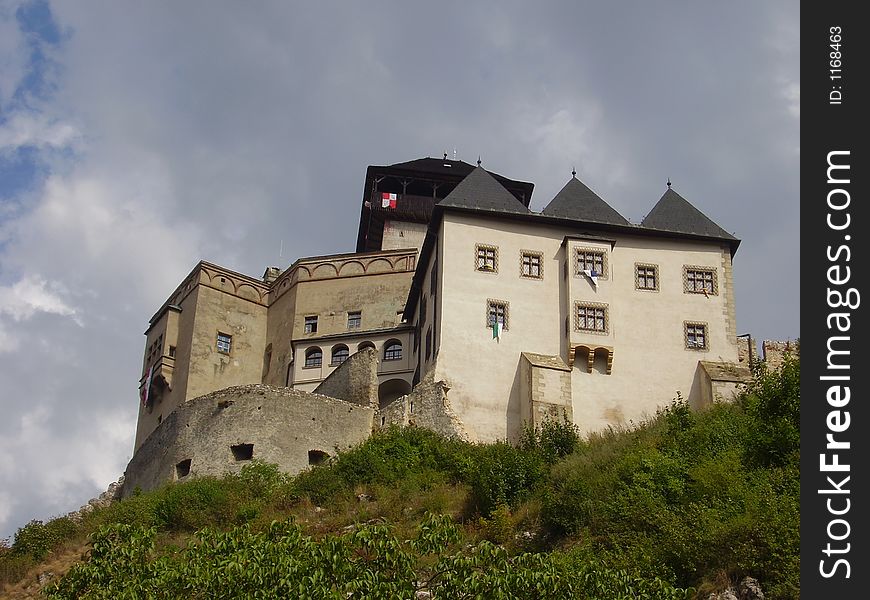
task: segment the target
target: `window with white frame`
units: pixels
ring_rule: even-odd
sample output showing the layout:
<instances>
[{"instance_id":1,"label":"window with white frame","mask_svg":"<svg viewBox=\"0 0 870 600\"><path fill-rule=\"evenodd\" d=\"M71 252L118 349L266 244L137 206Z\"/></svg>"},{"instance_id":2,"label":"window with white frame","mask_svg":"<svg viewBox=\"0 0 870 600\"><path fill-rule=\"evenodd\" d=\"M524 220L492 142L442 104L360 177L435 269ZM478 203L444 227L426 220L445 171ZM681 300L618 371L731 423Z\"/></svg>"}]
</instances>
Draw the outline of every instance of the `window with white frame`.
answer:
<instances>
[{"instance_id":1,"label":"window with white frame","mask_svg":"<svg viewBox=\"0 0 870 600\"><path fill-rule=\"evenodd\" d=\"M348 312L348 316L347 329L359 329L361 326L361 311L353 311Z\"/></svg>"},{"instance_id":2,"label":"window with white frame","mask_svg":"<svg viewBox=\"0 0 870 600\"><path fill-rule=\"evenodd\" d=\"M479 271L496 273L498 266L498 248L493 246L477 244L476 247L476 269Z\"/></svg>"},{"instance_id":3,"label":"window with white frame","mask_svg":"<svg viewBox=\"0 0 870 600\"><path fill-rule=\"evenodd\" d=\"M487 305L487 327L491 328L496 323L500 324L500 329L505 330L509 329L509 304L504 301L489 299Z\"/></svg>"},{"instance_id":4,"label":"window with white frame","mask_svg":"<svg viewBox=\"0 0 870 600\"><path fill-rule=\"evenodd\" d=\"M606 304L592 303L583 303L579 302L575 304L575 330L580 331L598 333L607 333L609 330L608 315L608 308Z\"/></svg>"},{"instance_id":5,"label":"window with white frame","mask_svg":"<svg viewBox=\"0 0 870 600\"><path fill-rule=\"evenodd\" d=\"M216 347L218 352L225 354L230 354L232 346L232 336L221 332L217 333Z\"/></svg>"},{"instance_id":6,"label":"window with white frame","mask_svg":"<svg viewBox=\"0 0 870 600\"><path fill-rule=\"evenodd\" d=\"M684 332L685 344L687 349L704 350L708 350L708 328L706 323L694 322L684 322Z\"/></svg>"},{"instance_id":7,"label":"window with white frame","mask_svg":"<svg viewBox=\"0 0 870 600\"><path fill-rule=\"evenodd\" d=\"M716 272L716 268L695 266L684 266L684 291L687 293L704 294L706 296L718 294L718 289Z\"/></svg>"},{"instance_id":8,"label":"window with white frame","mask_svg":"<svg viewBox=\"0 0 870 600\"><path fill-rule=\"evenodd\" d=\"M543 275L542 268L542 253L530 251L521 251L521 277L536 279L542 279Z\"/></svg>"},{"instance_id":9,"label":"window with white frame","mask_svg":"<svg viewBox=\"0 0 870 600\"><path fill-rule=\"evenodd\" d=\"M607 263L604 251L590 248L577 248L575 255L575 275L580 276L587 272L593 273L600 278L607 278Z\"/></svg>"},{"instance_id":10,"label":"window with white frame","mask_svg":"<svg viewBox=\"0 0 870 600\"><path fill-rule=\"evenodd\" d=\"M636 289L643 290L659 290L659 285L658 266L653 264L647 264L635 263L635 279Z\"/></svg>"}]
</instances>

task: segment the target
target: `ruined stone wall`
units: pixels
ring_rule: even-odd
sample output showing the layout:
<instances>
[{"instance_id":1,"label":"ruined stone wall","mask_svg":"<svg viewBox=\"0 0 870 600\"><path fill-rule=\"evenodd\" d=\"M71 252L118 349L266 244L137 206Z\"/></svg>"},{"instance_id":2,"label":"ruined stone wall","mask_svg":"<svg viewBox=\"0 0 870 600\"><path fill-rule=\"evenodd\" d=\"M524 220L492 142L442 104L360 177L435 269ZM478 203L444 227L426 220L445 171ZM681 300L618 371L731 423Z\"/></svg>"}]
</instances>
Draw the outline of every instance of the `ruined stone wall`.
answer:
<instances>
[{"instance_id":1,"label":"ruined stone wall","mask_svg":"<svg viewBox=\"0 0 870 600\"><path fill-rule=\"evenodd\" d=\"M188 401L167 416L138 449L127 467L122 495L129 496L135 489L150 490L166 482L198 476L215 476L238 471L253 458L276 464L286 472L297 473L307 468L310 462L360 443L371 435L375 409L320 395L284 388L255 384L228 388Z\"/></svg>"},{"instance_id":2,"label":"ruined stone wall","mask_svg":"<svg viewBox=\"0 0 870 600\"><path fill-rule=\"evenodd\" d=\"M357 405L378 408L378 361L376 351L372 348L365 348L352 355L325 379L313 392L343 400Z\"/></svg>"},{"instance_id":3,"label":"ruined stone wall","mask_svg":"<svg viewBox=\"0 0 870 600\"><path fill-rule=\"evenodd\" d=\"M449 387L442 381L434 381L434 372L430 372L410 393L397 399L380 410L376 416L376 427L384 428L392 425L424 427L445 436L468 440L466 429L451 407L448 397Z\"/></svg>"},{"instance_id":4,"label":"ruined stone wall","mask_svg":"<svg viewBox=\"0 0 870 600\"><path fill-rule=\"evenodd\" d=\"M795 341L785 341L763 340L762 345L763 358L769 370L776 370L781 366L787 355L799 356L799 343Z\"/></svg>"}]
</instances>

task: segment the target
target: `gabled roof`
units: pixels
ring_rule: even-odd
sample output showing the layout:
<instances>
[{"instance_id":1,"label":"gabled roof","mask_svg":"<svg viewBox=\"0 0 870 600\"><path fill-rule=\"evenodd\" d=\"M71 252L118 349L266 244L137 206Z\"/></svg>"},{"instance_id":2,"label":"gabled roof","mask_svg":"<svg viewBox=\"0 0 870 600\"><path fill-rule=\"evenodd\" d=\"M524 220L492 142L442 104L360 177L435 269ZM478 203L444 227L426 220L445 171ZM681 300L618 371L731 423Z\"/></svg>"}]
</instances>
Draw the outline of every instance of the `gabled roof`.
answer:
<instances>
[{"instance_id":1,"label":"gabled roof","mask_svg":"<svg viewBox=\"0 0 870 600\"><path fill-rule=\"evenodd\" d=\"M646 217L642 220L641 226L645 228L697 235L728 240L737 240L734 236L724 230L685 199L669 187L661 198Z\"/></svg>"},{"instance_id":2,"label":"gabled roof","mask_svg":"<svg viewBox=\"0 0 870 600\"><path fill-rule=\"evenodd\" d=\"M491 174L481 167L477 167L456 186L450 194L437 204L444 207L470 208L489 211L528 214L530 211L498 182Z\"/></svg>"},{"instance_id":3,"label":"gabled roof","mask_svg":"<svg viewBox=\"0 0 870 600\"><path fill-rule=\"evenodd\" d=\"M542 214L552 216L563 217L583 221L621 225L629 225L628 221L594 192L574 176L562 189L546 207L542 210Z\"/></svg>"}]
</instances>

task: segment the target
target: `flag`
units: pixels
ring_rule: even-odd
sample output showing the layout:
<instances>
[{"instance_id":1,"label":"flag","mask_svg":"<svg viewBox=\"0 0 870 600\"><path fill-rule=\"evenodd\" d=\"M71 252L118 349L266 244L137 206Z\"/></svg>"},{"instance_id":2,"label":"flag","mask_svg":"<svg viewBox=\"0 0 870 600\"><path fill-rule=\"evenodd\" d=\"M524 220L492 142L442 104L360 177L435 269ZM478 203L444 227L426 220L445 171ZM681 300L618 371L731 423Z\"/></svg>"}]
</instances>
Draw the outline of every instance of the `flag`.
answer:
<instances>
[{"instance_id":1,"label":"flag","mask_svg":"<svg viewBox=\"0 0 870 600\"><path fill-rule=\"evenodd\" d=\"M599 275L595 269L585 269L583 272L591 281L593 285L597 290L597 284Z\"/></svg>"},{"instance_id":2,"label":"flag","mask_svg":"<svg viewBox=\"0 0 870 600\"><path fill-rule=\"evenodd\" d=\"M143 406L147 405L152 380L153 372L153 364L149 369L142 392L142 402Z\"/></svg>"},{"instance_id":3,"label":"flag","mask_svg":"<svg viewBox=\"0 0 870 600\"><path fill-rule=\"evenodd\" d=\"M397 194L393 193L382 193L382 208L396 208Z\"/></svg>"},{"instance_id":4,"label":"flag","mask_svg":"<svg viewBox=\"0 0 870 600\"><path fill-rule=\"evenodd\" d=\"M500 323L497 320L492 323L492 329L493 339L500 339L501 327Z\"/></svg>"}]
</instances>

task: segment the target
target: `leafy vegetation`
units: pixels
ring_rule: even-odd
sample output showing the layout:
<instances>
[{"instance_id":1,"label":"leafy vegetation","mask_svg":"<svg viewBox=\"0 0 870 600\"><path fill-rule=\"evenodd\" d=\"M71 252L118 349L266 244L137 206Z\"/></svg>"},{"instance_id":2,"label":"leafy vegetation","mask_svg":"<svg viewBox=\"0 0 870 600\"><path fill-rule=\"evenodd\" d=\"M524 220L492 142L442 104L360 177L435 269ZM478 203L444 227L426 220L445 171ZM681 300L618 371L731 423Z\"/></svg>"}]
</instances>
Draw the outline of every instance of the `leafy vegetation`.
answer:
<instances>
[{"instance_id":1,"label":"leafy vegetation","mask_svg":"<svg viewBox=\"0 0 870 600\"><path fill-rule=\"evenodd\" d=\"M581 439L575 427L564 419L525 429L519 443L469 444L415 428L385 430L321 466L291 478L273 466L254 461L237 475L173 484L91 512L79 524L63 518L21 527L10 546L0 544L0 583L14 581L59 546L89 541L88 559L71 570L47 592L51 598L107 597L400 598L425 588L436 598L690 598L696 589L749 574L761 580L767 598L799 598L799 362L789 359L778 372L760 370L740 401L695 413L680 398L644 425Z\"/></svg>"}]
</instances>

